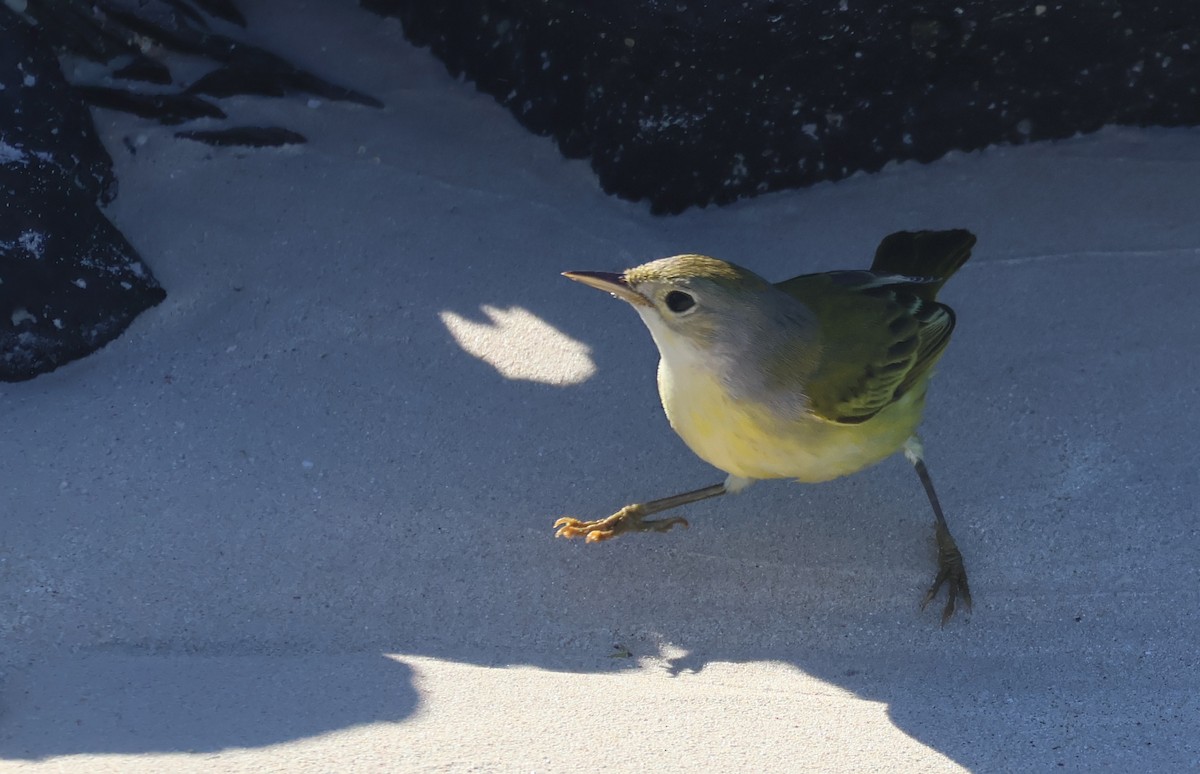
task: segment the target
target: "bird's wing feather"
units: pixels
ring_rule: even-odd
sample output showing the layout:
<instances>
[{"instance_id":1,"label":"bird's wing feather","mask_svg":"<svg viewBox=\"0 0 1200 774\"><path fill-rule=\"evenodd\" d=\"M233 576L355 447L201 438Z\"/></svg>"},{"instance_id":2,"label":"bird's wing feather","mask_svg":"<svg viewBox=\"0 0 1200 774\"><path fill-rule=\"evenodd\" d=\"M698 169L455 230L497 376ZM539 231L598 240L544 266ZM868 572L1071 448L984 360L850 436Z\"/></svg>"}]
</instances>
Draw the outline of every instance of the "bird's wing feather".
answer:
<instances>
[{"instance_id":1,"label":"bird's wing feather","mask_svg":"<svg viewBox=\"0 0 1200 774\"><path fill-rule=\"evenodd\" d=\"M865 271L847 271L804 275L775 285L810 308L817 319L820 354L808 386L810 410L817 416L835 423L854 424L870 419L922 381L945 348L956 321L951 308L933 301L925 285L942 281Z\"/></svg>"}]
</instances>

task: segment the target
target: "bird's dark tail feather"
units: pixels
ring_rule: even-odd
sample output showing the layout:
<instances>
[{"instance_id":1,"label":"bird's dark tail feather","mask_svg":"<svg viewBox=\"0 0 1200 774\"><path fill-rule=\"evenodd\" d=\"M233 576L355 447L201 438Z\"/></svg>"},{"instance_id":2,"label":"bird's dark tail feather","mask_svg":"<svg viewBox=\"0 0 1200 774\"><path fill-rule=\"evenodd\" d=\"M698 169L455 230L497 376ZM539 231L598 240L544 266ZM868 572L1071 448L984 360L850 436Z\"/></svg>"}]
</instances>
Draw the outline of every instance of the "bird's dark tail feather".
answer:
<instances>
[{"instance_id":1,"label":"bird's dark tail feather","mask_svg":"<svg viewBox=\"0 0 1200 774\"><path fill-rule=\"evenodd\" d=\"M875 272L933 279L937 281L926 285L931 300L937 291L970 257L976 238L970 231L963 229L937 231L896 232L884 238L877 249L871 270Z\"/></svg>"}]
</instances>

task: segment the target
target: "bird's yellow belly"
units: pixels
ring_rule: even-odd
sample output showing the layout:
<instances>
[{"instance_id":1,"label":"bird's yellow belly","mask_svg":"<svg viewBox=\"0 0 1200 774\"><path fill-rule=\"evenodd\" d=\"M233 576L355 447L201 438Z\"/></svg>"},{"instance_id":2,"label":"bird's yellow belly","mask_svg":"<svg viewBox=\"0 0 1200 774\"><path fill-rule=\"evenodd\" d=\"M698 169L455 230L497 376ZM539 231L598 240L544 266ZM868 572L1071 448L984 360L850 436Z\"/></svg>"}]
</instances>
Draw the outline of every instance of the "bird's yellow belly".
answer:
<instances>
[{"instance_id":1,"label":"bird's yellow belly","mask_svg":"<svg viewBox=\"0 0 1200 774\"><path fill-rule=\"evenodd\" d=\"M664 409L673 428L694 453L717 468L740 477L752 479L793 478L810 484L850 474L880 461L899 450L905 441L914 433L920 417L920 406L913 410L912 402L923 401L923 391L916 391L864 423L852 425L834 424L804 413L781 418L767 407L732 398L715 376L692 369L680 374L660 365L659 387Z\"/></svg>"}]
</instances>

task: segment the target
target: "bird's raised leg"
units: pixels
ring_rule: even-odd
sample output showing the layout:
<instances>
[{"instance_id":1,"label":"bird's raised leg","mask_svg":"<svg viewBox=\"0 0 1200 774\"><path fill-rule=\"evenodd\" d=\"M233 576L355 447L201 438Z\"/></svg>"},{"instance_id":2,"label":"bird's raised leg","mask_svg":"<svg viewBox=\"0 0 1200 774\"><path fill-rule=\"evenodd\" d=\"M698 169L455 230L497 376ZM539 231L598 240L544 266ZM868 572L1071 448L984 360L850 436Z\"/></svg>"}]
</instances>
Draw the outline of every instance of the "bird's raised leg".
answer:
<instances>
[{"instance_id":1,"label":"bird's raised leg","mask_svg":"<svg viewBox=\"0 0 1200 774\"><path fill-rule=\"evenodd\" d=\"M592 521L584 521L571 517L562 517L555 522L556 536L565 538L586 537L586 542L596 542L606 540L627 532L650 531L665 532L677 525L688 526L688 522L682 517L648 520L644 517L691 503L725 494L730 490L723 483L645 503L628 505L606 518Z\"/></svg>"},{"instance_id":2,"label":"bird's raised leg","mask_svg":"<svg viewBox=\"0 0 1200 774\"><path fill-rule=\"evenodd\" d=\"M963 609L969 612L971 608L971 597L966 573L961 553L949 530L930 476L923 460L923 446L915 435L904 444L904 453L917 472L934 512L935 520L935 536L938 554L938 572L921 603L922 609L935 598L943 585L947 585L947 600L942 613L941 622L944 626L952 617L960 600Z\"/></svg>"}]
</instances>

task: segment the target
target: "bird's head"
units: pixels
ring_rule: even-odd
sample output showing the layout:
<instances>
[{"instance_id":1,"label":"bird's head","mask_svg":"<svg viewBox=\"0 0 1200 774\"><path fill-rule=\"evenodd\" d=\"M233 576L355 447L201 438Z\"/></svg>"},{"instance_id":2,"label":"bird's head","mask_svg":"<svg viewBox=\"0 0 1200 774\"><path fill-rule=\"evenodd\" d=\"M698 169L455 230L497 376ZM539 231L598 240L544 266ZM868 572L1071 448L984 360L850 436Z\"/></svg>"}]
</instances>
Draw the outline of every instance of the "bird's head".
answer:
<instances>
[{"instance_id":1,"label":"bird's head","mask_svg":"<svg viewBox=\"0 0 1200 774\"><path fill-rule=\"evenodd\" d=\"M742 329L755 326L753 320L772 296L773 286L752 272L734 264L703 255L686 254L653 261L620 273L580 271L565 272L564 276L613 295L628 302L639 312L664 354L677 337L705 349L710 348L723 333L750 333Z\"/></svg>"}]
</instances>

